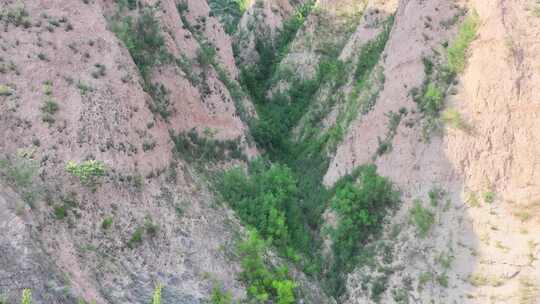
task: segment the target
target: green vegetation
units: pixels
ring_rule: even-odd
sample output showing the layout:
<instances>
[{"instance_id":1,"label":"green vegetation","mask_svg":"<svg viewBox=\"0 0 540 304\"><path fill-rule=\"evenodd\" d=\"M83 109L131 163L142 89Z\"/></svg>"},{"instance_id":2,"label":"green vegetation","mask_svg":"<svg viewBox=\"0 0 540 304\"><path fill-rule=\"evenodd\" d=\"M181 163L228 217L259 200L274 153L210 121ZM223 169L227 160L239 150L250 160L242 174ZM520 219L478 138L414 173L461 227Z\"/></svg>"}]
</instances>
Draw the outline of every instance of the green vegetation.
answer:
<instances>
[{"instance_id":1,"label":"green vegetation","mask_svg":"<svg viewBox=\"0 0 540 304\"><path fill-rule=\"evenodd\" d=\"M247 124L250 118L245 108L243 99L245 95L241 87L228 73L216 59L217 52L216 48L197 28L197 26L192 26L185 15L189 9L188 2L182 1L176 6L185 28L191 32L199 44L199 49L197 52L197 60L202 69L201 75L196 75L193 71L192 65L195 64L186 57L182 56L176 60L176 64L185 72L187 77L193 85L197 86L202 96L209 94L210 90L205 81L200 82L200 79L206 80L208 71L212 66L217 74L219 79L227 88L235 105L237 113L242 121ZM244 0L236 0L239 4ZM224 0L217 0L214 2L219 2Z\"/></svg>"},{"instance_id":2,"label":"green vegetation","mask_svg":"<svg viewBox=\"0 0 540 304\"><path fill-rule=\"evenodd\" d=\"M476 38L476 34L479 24L478 14L474 13L470 13L459 27L458 35L454 41L447 47L447 64L438 63L434 64L431 58L426 58L423 59L425 73L426 77L420 88L413 88L410 93L413 99L418 105L418 107L423 116L423 139L428 141L431 135L440 131L440 120L441 112L444 107L444 101L451 86L453 84L458 73L462 72L466 64L467 54L467 50L471 42ZM469 127L460 117L459 112L450 109L443 113L442 120L452 126L466 131L470 131Z\"/></svg>"},{"instance_id":3,"label":"green vegetation","mask_svg":"<svg viewBox=\"0 0 540 304\"><path fill-rule=\"evenodd\" d=\"M21 156L18 156L12 159L0 159L0 176L16 189L16 190L22 197L24 201L32 207L39 194L40 190L35 184L35 178L39 168L37 163L33 160L29 158Z\"/></svg>"},{"instance_id":4,"label":"green vegetation","mask_svg":"<svg viewBox=\"0 0 540 304\"><path fill-rule=\"evenodd\" d=\"M447 50L447 54L448 66L449 70L455 73L459 73L463 71L465 67L466 63L467 55L467 50L469 46L472 42L476 38L479 25L479 18L476 12L473 12L466 17L464 21L460 26L458 32L457 38L451 43Z\"/></svg>"},{"instance_id":5,"label":"green vegetation","mask_svg":"<svg viewBox=\"0 0 540 304\"><path fill-rule=\"evenodd\" d=\"M162 286L161 284L157 284L157 285L155 288L152 298L152 304L161 304L161 300Z\"/></svg>"},{"instance_id":6,"label":"green vegetation","mask_svg":"<svg viewBox=\"0 0 540 304\"><path fill-rule=\"evenodd\" d=\"M405 108L401 108L399 113L395 113L391 111L385 115L389 118L388 124L388 128L384 141L378 138L379 144L378 148L376 152L376 156L380 156L391 151L392 149L392 143L393 139L397 133L397 128L398 128L403 116L407 114L407 110Z\"/></svg>"},{"instance_id":7,"label":"green vegetation","mask_svg":"<svg viewBox=\"0 0 540 304\"><path fill-rule=\"evenodd\" d=\"M288 269L285 267L276 268L268 266L265 260L266 244L258 235L256 231L250 231L247 239L239 244L238 249L241 259L242 270L241 278L248 286L247 291L249 297L257 302L264 303L269 301L279 304L290 304L295 303L295 299L294 290L296 287L295 283L289 279L288 273Z\"/></svg>"},{"instance_id":8,"label":"green vegetation","mask_svg":"<svg viewBox=\"0 0 540 304\"><path fill-rule=\"evenodd\" d=\"M230 35L234 34L236 30L241 17L248 8L249 0L209 0L208 3L210 7L211 11L211 15L217 16L220 20L226 32Z\"/></svg>"},{"instance_id":9,"label":"green vegetation","mask_svg":"<svg viewBox=\"0 0 540 304\"><path fill-rule=\"evenodd\" d=\"M126 8L127 8L131 10L137 8L137 0L116 0L116 1L121 9Z\"/></svg>"},{"instance_id":10,"label":"green vegetation","mask_svg":"<svg viewBox=\"0 0 540 304\"><path fill-rule=\"evenodd\" d=\"M187 160L193 161L216 162L233 159L246 160L246 156L242 153L240 138L233 140L221 140L213 139L211 134L206 134L209 136L200 136L194 128L188 132L183 132L175 135L171 130L170 135L175 147L175 152L180 156Z\"/></svg>"},{"instance_id":11,"label":"green vegetation","mask_svg":"<svg viewBox=\"0 0 540 304\"><path fill-rule=\"evenodd\" d=\"M0 85L0 96L8 96L12 95L12 91L8 86L4 85Z\"/></svg>"},{"instance_id":12,"label":"green vegetation","mask_svg":"<svg viewBox=\"0 0 540 304\"><path fill-rule=\"evenodd\" d=\"M302 221L300 217L300 210L295 201L298 195L297 182L291 171L287 167L279 165L269 165L262 160L258 160L250 163L249 176L240 168L233 169L225 173L221 179L218 188L222 196L231 205L243 222L257 229L260 234L271 243L281 248L286 248L293 241L309 247L309 240L304 240L305 233Z\"/></svg>"},{"instance_id":13,"label":"green vegetation","mask_svg":"<svg viewBox=\"0 0 540 304\"><path fill-rule=\"evenodd\" d=\"M445 195L445 191L442 189L438 187L433 187L428 193L428 198L429 196L430 203L433 207L438 206L440 201L443 197Z\"/></svg>"},{"instance_id":14,"label":"green vegetation","mask_svg":"<svg viewBox=\"0 0 540 304\"><path fill-rule=\"evenodd\" d=\"M43 92L45 95L45 100L43 105L41 108L41 110L43 114L42 118L43 122L46 122L50 124L54 123L55 119L54 116L59 109L59 106L52 96L53 91L52 88L52 82L50 81L45 81L43 85Z\"/></svg>"},{"instance_id":15,"label":"green vegetation","mask_svg":"<svg viewBox=\"0 0 540 304\"><path fill-rule=\"evenodd\" d=\"M232 297L231 293L229 292L223 291L221 287L216 285L215 285L212 290L210 301L211 304L233 304Z\"/></svg>"},{"instance_id":16,"label":"green vegetation","mask_svg":"<svg viewBox=\"0 0 540 304\"><path fill-rule=\"evenodd\" d=\"M144 228L142 227L138 227L133 233L131 237L127 243L128 248L133 249L140 245L142 242L144 232Z\"/></svg>"},{"instance_id":17,"label":"green vegetation","mask_svg":"<svg viewBox=\"0 0 540 304\"><path fill-rule=\"evenodd\" d=\"M330 295L339 296L344 290L344 277L357 261L361 246L380 231L383 219L389 210L399 202L399 194L388 180L377 175L375 166L365 166L339 181L333 189L326 189L321 181L328 168L329 158L328 152L335 148L356 116L355 112L367 113L373 106L378 95L378 90L384 81L382 70L376 68L386 44L393 22L393 17L384 23L381 34L362 48L353 73L354 88L350 96L340 98L346 100L339 111L336 124L322 134L317 126L338 100L332 97L325 106L310 114L305 121L300 139L292 134L315 101L316 94L321 87L328 87L338 95L341 88L349 81L345 72L351 64L338 59L339 49L322 54L313 79L301 79L279 64L287 53L291 42L313 7L313 3L309 2L298 11L293 18L286 23L275 44L264 36L256 41L256 48L261 58L257 65L242 68L241 83L254 101L259 118L249 120L251 132L259 148L265 152L265 159L258 159L249 164L247 171L237 168L225 172L219 179L216 187L223 199L229 203L244 223L255 229L267 243L277 247L279 254L299 263L307 274L323 278ZM325 266L320 255L322 219L322 214L331 204L340 217L337 229L331 231L335 261ZM269 284L258 284L250 294L254 298L264 299L277 292L284 299L288 298L294 282ZM389 138L395 134L404 111L390 116L389 129ZM280 79L288 82L288 88L281 91L274 91L271 98L267 98L267 93Z\"/></svg>"},{"instance_id":18,"label":"green vegetation","mask_svg":"<svg viewBox=\"0 0 540 304\"><path fill-rule=\"evenodd\" d=\"M59 110L59 106L54 99L50 98L47 98L44 103L44 104L41 109L43 113L43 117L42 118L44 122L54 122L54 120L53 115Z\"/></svg>"},{"instance_id":19,"label":"green vegetation","mask_svg":"<svg viewBox=\"0 0 540 304\"><path fill-rule=\"evenodd\" d=\"M446 124L456 129L463 130L461 131L469 132L471 131L471 127L465 121L457 110L453 108L449 108L445 110L444 110L441 116L442 121Z\"/></svg>"},{"instance_id":20,"label":"green vegetation","mask_svg":"<svg viewBox=\"0 0 540 304\"><path fill-rule=\"evenodd\" d=\"M435 217L433 213L427 209L422 206L422 201L415 199L413 208L410 211L410 217L411 221L417 228L419 236L423 238L426 237L435 221Z\"/></svg>"},{"instance_id":21,"label":"green vegetation","mask_svg":"<svg viewBox=\"0 0 540 304\"><path fill-rule=\"evenodd\" d=\"M17 27L20 26L27 28L31 27L31 21L28 13L23 5L18 5L20 6L2 8L0 11L0 21L3 21L6 26L10 23Z\"/></svg>"},{"instance_id":22,"label":"green vegetation","mask_svg":"<svg viewBox=\"0 0 540 304\"><path fill-rule=\"evenodd\" d=\"M24 289L22 293L22 295L21 304L32 304L32 297L31 290L29 289Z\"/></svg>"},{"instance_id":23,"label":"green vegetation","mask_svg":"<svg viewBox=\"0 0 540 304\"><path fill-rule=\"evenodd\" d=\"M333 243L334 261L330 271L332 288L339 294L344 291L344 274L351 270L357 263L356 258L361 247L373 236L381 231L383 219L389 210L397 206L399 199L399 193L388 179L377 175L375 165L359 167L352 175L338 183L335 188L335 194L332 200L332 208L339 217L338 226L331 233Z\"/></svg>"},{"instance_id":24,"label":"green vegetation","mask_svg":"<svg viewBox=\"0 0 540 304\"><path fill-rule=\"evenodd\" d=\"M117 17L111 24L111 29L125 45L138 68L143 79L145 91L152 96L153 102L149 107L154 113L158 113L165 121L171 114L169 107L170 102L168 98L168 92L162 84L155 84L151 82L150 73L155 66L173 61L172 55L167 52L164 40L159 23L155 18L153 10L149 8L145 8L136 18L130 16L122 18Z\"/></svg>"},{"instance_id":25,"label":"green vegetation","mask_svg":"<svg viewBox=\"0 0 540 304\"><path fill-rule=\"evenodd\" d=\"M487 191L483 193L484 202L490 204L494 202L495 200L495 193L492 191Z\"/></svg>"},{"instance_id":26,"label":"green vegetation","mask_svg":"<svg viewBox=\"0 0 540 304\"><path fill-rule=\"evenodd\" d=\"M357 117L359 113L364 114L368 113L373 107L377 98L379 93L378 89L373 90L371 86L376 86L375 82L384 83L384 77L382 70L378 70L380 75L376 75L375 79L372 79L373 73L376 69L376 67L385 48L394 22L394 17L390 16L383 25L383 29L379 35L374 39L368 42L361 48L354 74L355 75L352 92L347 98L345 105L339 112L335 125L331 127L329 131L324 134L322 140L330 146L330 151L341 142L347 131L350 125Z\"/></svg>"},{"instance_id":27,"label":"green vegetation","mask_svg":"<svg viewBox=\"0 0 540 304\"><path fill-rule=\"evenodd\" d=\"M54 207L54 215L57 220L62 220L66 218L67 216L67 211L65 207L61 205Z\"/></svg>"},{"instance_id":28,"label":"green vegetation","mask_svg":"<svg viewBox=\"0 0 540 304\"><path fill-rule=\"evenodd\" d=\"M113 222L113 218L109 216L110 217L105 217L102 222L101 227L104 230L109 230L112 226Z\"/></svg>"},{"instance_id":29,"label":"green vegetation","mask_svg":"<svg viewBox=\"0 0 540 304\"><path fill-rule=\"evenodd\" d=\"M79 179L82 185L94 188L97 184L99 178L105 176L106 172L106 167L104 163L100 161L94 160L88 160L78 164L72 161L69 161L66 167L66 171Z\"/></svg>"}]
</instances>

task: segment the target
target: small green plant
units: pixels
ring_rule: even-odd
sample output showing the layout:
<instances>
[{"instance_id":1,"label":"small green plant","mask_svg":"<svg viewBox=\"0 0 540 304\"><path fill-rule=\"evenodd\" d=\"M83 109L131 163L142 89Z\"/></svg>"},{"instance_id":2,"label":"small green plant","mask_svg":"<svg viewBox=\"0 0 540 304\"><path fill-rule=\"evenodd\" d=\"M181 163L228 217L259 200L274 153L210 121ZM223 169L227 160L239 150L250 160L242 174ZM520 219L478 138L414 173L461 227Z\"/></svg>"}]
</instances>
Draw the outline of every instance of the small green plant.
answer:
<instances>
[{"instance_id":1,"label":"small green plant","mask_svg":"<svg viewBox=\"0 0 540 304\"><path fill-rule=\"evenodd\" d=\"M32 304L32 297L31 290L29 289L24 289L22 293L22 297L21 304Z\"/></svg>"},{"instance_id":2,"label":"small green plant","mask_svg":"<svg viewBox=\"0 0 540 304\"><path fill-rule=\"evenodd\" d=\"M104 230L109 230L112 226L113 222L113 218L111 217L105 217L102 221L101 228Z\"/></svg>"},{"instance_id":3,"label":"small green plant","mask_svg":"<svg viewBox=\"0 0 540 304\"><path fill-rule=\"evenodd\" d=\"M142 242L143 237L144 229L143 227L138 227L133 233L127 244L128 248L133 249L140 245Z\"/></svg>"},{"instance_id":4,"label":"small green plant","mask_svg":"<svg viewBox=\"0 0 540 304\"><path fill-rule=\"evenodd\" d=\"M448 48L447 53L448 66L449 70L455 73L461 73L465 68L467 56L467 50L470 44L473 42L477 35L477 31L480 23L478 13L474 12L467 16L462 24L460 25L457 37L450 45Z\"/></svg>"},{"instance_id":5,"label":"small green plant","mask_svg":"<svg viewBox=\"0 0 540 304\"><path fill-rule=\"evenodd\" d=\"M103 177L106 173L106 167L104 163L100 161L94 160L89 160L78 164L72 161L69 161L66 167L66 171L74 176L78 178L83 185L91 187L95 187L98 181L98 178Z\"/></svg>"},{"instance_id":6,"label":"small green plant","mask_svg":"<svg viewBox=\"0 0 540 304\"><path fill-rule=\"evenodd\" d=\"M0 9L0 21L4 21L6 25L11 23L17 27L22 26L25 28L29 28L31 25L31 20L28 13L23 4L18 6L9 8L8 7Z\"/></svg>"},{"instance_id":7,"label":"small green plant","mask_svg":"<svg viewBox=\"0 0 540 304\"><path fill-rule=\"evenodd\" d=\"M418 284L419 288L421 288L427 283L433 280L434 275L430 272L424 272L420 274L418 280Z\"/></svg>"},{"instance_id":8,"label":"small green plant","mask_svg":"<svg viewBox=\"0 0 540 304\"><path fill-rule=\"evenodd\" d=\"M57 220L62 220L66 218L67 216L67 211L65 207L66 206L60 205L54 207L54 215Z\"/></svg>"},{"instance_id":9,"label":"small green plant","mask_svg":"<svg viewBox=\"0 0 540 304\"><path fill-rule=\"evenodd\" d=\"M8 96L12 95L12 91L8 86L4 85L0 85L0 96Z\"/></svg>"},{"instance_id":10,"label":"small green plant","mask_svg":"<svg viewBox=\"0 0 540 304\"><path fill-rule=\"evenodd\" d=\"M151 217L148 216L145 221L145 225L144 226L147 234L152 237L156 236L156 235L159 230L159 225L154 223Z\"/></svg>"},{"instance_id":11,"label":"small green plant","mask_svg":"<svg viewBox=\"0 0 540 304\"><path fill-rule=\"evenodd\" d=\"M410 218L412 223L414 223L417 229L419 236L423 238L427 236L435 220L434 214L430 211L422 206L422 201L415 199L413 208L410 211Z\"/></svg>"},{"instance_id":12,"label":"small green plant","mask_svg":"<svg viewBox=\"0 0 540 304\"><path fill-rule=\"evenodd\" d=\"M155 288L152 299L152 304L161 304L161 300L162 286L161 284L157 284L157 285Z\"/></svg>"},{"instance_id":13,"label":"small green plant","mask_svg":"<svg viewBox=\"0 0 540 304\"><path fill-rule=\"evenodd\" d=\"M45 101L45 102L41 109L45 114L54 115L59 109L59 105L51 98L47 98Z\"/></svg>"},{"instance_id":14,"label":"small green plant","mask_svg":"<svg viewBox=\"0 0 540 304\"><path fill-rule=\"evenodd\" d=\"M439 285L446 288L448 287L448 276L445 274L441 274L436 277L436 280Z\"/></svg>"},{"instance_id":15,"label":"small green plant","mask_svg":"<svg viewBox=\"0 0 540 304\"><path fill-rule=\"evenodd\" d=\"M232 304L233 302L232 300L232 296L230 292L226 292L219 286L214 286L212 290L212 292L210 300L211 304Z\"/></svg>"},{"instance_id":16,"label":"small green plant","mask_svg":"<svg viewBox=\"0 0 540 304\"><path fill-rule=\"evenodd\" d=\"M430 200L430 204L435 207L436 206L438 205L440 201L443 197L445 193L444 190L438 187L434 187L428 192L428 196Z\"/></svg>"},{"instance_id":17,"label":"small green plant","mask_svg":"<svg viewBox=\"0 0 540 304\"><path fill-rule=\"evenodd\" d=\"M490 204L494 202L495 200L495 193L492 191L486 191L483 195L484 202Z\"/></svg>"},{"instance_id":18,"label":"small green plant","mask_svg":"<svg viewBox=\"0 0 540 304\"><path fill-rule=\"evenodd\" d=\"M470 206L475 208L480 206L480 202L475 192L470 192L467 199L467 202Z\"/></svg>"},{"instance_id":19,"label":"small green plant","mask_svg":"<svg viewBox=\"0 0 540 304\"><path fill-rule=\"evenodd\" d=\"M449 109L444 110L441 116L442 121L446 124L456 129L458 129L466 132L470 130L470 126L465 122L461 115L456 109L452 108L447 108Z\"/></svg>"}]
</instances>

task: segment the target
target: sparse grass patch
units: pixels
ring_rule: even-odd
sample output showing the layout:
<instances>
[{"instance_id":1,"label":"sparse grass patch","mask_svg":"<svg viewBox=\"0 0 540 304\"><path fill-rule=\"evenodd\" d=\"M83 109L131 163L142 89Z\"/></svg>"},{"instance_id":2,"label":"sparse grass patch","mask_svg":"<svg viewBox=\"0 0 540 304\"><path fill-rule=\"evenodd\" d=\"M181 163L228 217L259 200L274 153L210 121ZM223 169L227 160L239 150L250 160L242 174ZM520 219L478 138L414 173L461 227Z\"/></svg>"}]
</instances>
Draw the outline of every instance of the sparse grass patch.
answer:
<instances>
[{"instance_id":1,"label":"sparse grass patch","mask_svg":"<svg viewBox=\"0 0 540 304\"><path fill-rule=\"evenodd\" d=\"M231 304L233 303L232 299L232 295L230 292L224 291L222 287L216 284L213 288L210 300L211 304Z\"/></svg>"},{"instance_id":2,"label":"sparse grass patch","mask_svg":"<svg viewBox=\"0 0 540 304\"><path fill-rule=\"evenodd\" d=\"M441 116L442 121L453 128L468 132L472 129L471 128L465 121L457 110L453 108L446 108L448 109L444 110Z\"/></svg>"},{"instance_id":3,"label":"sparse grass patch","mask_svg":"<svg viewBox=\"0 0 540 304\"><path fill-rule=\"evenodd\" d=\"M0 21L3 21L7 25L11 23L12 24L17 27L20 26L27 28L31 27L31 20L28 13L23 5L17 5L19 6L1 8L0 13Z\"/></svg>"},{"instance_id":4,"label":"sparse grass patch","mask_svg":"<svg viewBox=\"0 0 540 304\"><path fill-rule=\"evenodd\" d=\"M428 192L428 196L430 201L430 204L434 207L439 205L440 200L444 197L445 193L446 192L442 189L436 186L435 186Z\"/></svg>"},{"instance_id":5,"label":"sparse grass patch","mask_svg":"<svg viewBox=\"0 0 540 304\"><path fill-rule=\"evenodd\" d=\"M53 99L51 98L47 98L44 103L44 104L41 109L44 114L53 115L59 110L59 106L57 102Z\"/></svg>"},{"instance_id":6,"label":"sparse grass patch","mask_svg":"<svg viewBox=\"0 0 540 304\"><path fill-rule=\"evenodd\" d=\"M418 288L421 289L422 289L424 285L433 280L434 276L433 273L429 272L424 272L420 274L418 280Z\"/></svg>"},{"instance_id":7,"label":"sparse grass patch","mask_svg":"<svg viewBox=\"0 0 540 304\"><path fill-rule=\"evenodd\" d=\"M151 112L158 113L163 119L167 120L171 113L169 109L170 102L168 98L168 92L162 84L155 84L151 82L150 75L152 69L160 64L173 62L173 56L167 52L163 35L158 20L155 18L153 9L146 8L135 18L129 16L122 19L118 18L111 23L111 29L124 44L133 59L139 70L144 82L144 90L152 96L153 102L150 106ZM97 71L99 76L100 70Z\"/></svg>"},{"instance_id":8,"label":"sparse grass patch","mask_svg":"<svg viewBox=\"0 0 540 304\"><path fill-rule=\"evenodd\" d=\"M395 113L391 111L385 115L389 118L388 124L387 131L384 141L379 138L378 137L379 145L376 152L376 156L380 156L391 151L392 149L392 143L393 139L397 133L397 129L402 119L402 115L406 115L407 111L404 107L399 113Z\"/></svg>"},{"instance_id":9,"label":"sparse grass patch","mask_svg":"<svg viewBox=\"0 0 540 304\"><path fill-rule=\"evenodd\" d=\"M410 211L410 219L412 223L416 225L419 236L423 238L427 236L430 230L432 225L434 224L435 218L434 214L429 210L423 207L421 200L415 199L413 208Z\"/></svg>"},{"instance_id":10,"label":"sparse grass patch","mask_svg":"<svg viewBox=\"0 0 540 304\"><path fill-rule=\"evenodd\" d=\"M482 273L477 272L470 275L468 280L470 284L476 287L486 286L497 287L502 285L504 281L500 278L494 275L490 275Z\"/></svg>"},{"instance_id":11,"label":"sparse grass patch","mask_svg":"<svg viewBox=\"0 0 540 304\"><path fill-rule=\"evenodd\" d=\"M441 286L445 288L449 287L448 286L448 275L445 273L438 275L436 278L437 283Z\"/></svg>"},{"instance_id":12,"label":"sparse grass patch","mask_svg":"<svg viewBox=\"0 0 540 304\"><path fill-rule=\"evenodd\" d=\"M476 193L474 192L470 192L467 199L467 203L470 207L477 208L475 207L480 207L480 202L478 198Z\"/></svg>"},{"instance_id":13,"label":"sparse grass patch","mask_svg":"<svg viewBox=\"0 0 540 304\"><path fill-rule=\"evenodd\" d=\"M478 14L475 12L473 12L468 15L460 26L458 32L456 39L451 43L447 50L447 54L448 66L449 70L455 73L461 73L465 68L467 57L467 50L470 44L473 42L477 35L477 32L480 22Z\"/></svg>"},{"instance_id":14,"label":"sparse grass patch","mask_svg":"<svg viewBox=\"0 0 540 304\"><path fill-rule=\"evenodd\" d=\"M540 289L538 285L532 278L525 276L521 276L519 282L519 288L518 292L519 304L535 304L540 297Z\"/></svg>"},{"instance_id":15,"label":"sparse grass patch","mask_svg":"<svg viewBox=\"0 0 540 304\"><path fill-rule=\"evenodd\" d=\"M0 177L2 177L19 192L26 203L33 207L33 204L39 194L39 190L36 186L34 180L39 168L38 164L34 160L24 157L16 157L12 160L6 159L0 159Z\"/></svg>"}]
</instances>

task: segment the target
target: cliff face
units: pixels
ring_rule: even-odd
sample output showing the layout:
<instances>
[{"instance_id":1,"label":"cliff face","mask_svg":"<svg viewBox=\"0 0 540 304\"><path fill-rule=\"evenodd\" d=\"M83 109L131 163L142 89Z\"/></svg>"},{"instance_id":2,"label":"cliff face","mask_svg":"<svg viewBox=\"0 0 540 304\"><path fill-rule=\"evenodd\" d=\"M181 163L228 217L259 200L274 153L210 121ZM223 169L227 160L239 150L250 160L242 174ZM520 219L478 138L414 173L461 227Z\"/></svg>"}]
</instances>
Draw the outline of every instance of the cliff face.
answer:
<instances>
[{"instance_id":1,"label":"cliff face","mask_svg":"<svg viewBox=\"0 0 540 304\"><path fill-rule=\"evenodd\" d=\"M257 135L254 121L266 119L272 102L283 102L287 133L279 135L298 145L315 142L328 164L318 178L328 189L361 165L372 164L401 190L401 206L386 219L381 233L361 247L373 257L345 274L345 293L334 299L323 292L324 275L307 278L292 265L304 303L405 303L414 302L469 303L534 303L539 298L540 190L538 169L540 144L539 67L540 6L534 1L354 0L310 1L130 0L24 1L0 0L0 232L0 297L16 303L23 288L31 288L36 303L71 303L81 299L103 303L147 303L156 284L163 284L163 303L200 303L208 300L214 287L220 285L237 299L246 297L246 285L239 280L242 269L235 248L245 229L232 211L209 190L212 173L264 154L279 160ZM79 164L95 159L105 166L106 175L88 183L65 170L71 160ZM425 233L419 233L413 211L419 203L432 222ZM450 50L459 48L460 36L466 43L464 63L455 63ZM325 224L331 226L340 221L328 203L323 204ZM467 40L464 25L469 21L475 33ZM435 114L424 101L437 101ZM322 258L332 260L332 254L323 250ZM328 250L332 243L321 233Z\"/></svg>"},{"instance_id":2,"label":"cliff face","mask_svg":"<svg viewBox=\"0 0 540 304\"><path fill-rule=\"evenodd\" d=\"M98 303L146 303L157 283L173 286L164 290L163 299L168 302L197 303L208 296L215 280L221 282L239 298L245 293L235 277L240 265L227 259L237 225L221 207L212 207L214 200L194 169L195 160L189 162L173 155L174 145L170 135L195 130L202 137L212 137L215 141L236 140L241 153L251 156L257 151L245 141L246 127L235 104L242 103L249 109L249 102L244 97L234 101L230 89L238 73L232 53L231 40L215 17L209 17L209 6L203 1L189 1L187 10L180 12L175 1L143 2L131 9L109 1L2 1L1 63L0 83L4 92L0 98L1 150L4 169L14 168L11 172L28 169L34 175L25 185L4 170L1 205L2 215L0 293L11 299L19 298L22 288L31 288L37 303L70 303L78 299L93 299ZM150 66L143 80L139 59L112 30L116 23L125 26L125 16L131 16L134 21L146 12L152 12L153 19L143 26L150 27L154 20L163 43L143 56L158 56L157 52L167 53L171 58ZM107 173L95 190L86 187L64 170L69 161L80 163L88 158L105 163ZM202 43L215 45L215 62L198 62ZM144 230L141 245L131 250L127 245L139 228ZM9 185L25 195L33 198L17 196L7 189ZM112 219L111 227L102 228L104 219ZM150 225L155 225L159 232L153 235Z\"/></svg>"}]
</instances>

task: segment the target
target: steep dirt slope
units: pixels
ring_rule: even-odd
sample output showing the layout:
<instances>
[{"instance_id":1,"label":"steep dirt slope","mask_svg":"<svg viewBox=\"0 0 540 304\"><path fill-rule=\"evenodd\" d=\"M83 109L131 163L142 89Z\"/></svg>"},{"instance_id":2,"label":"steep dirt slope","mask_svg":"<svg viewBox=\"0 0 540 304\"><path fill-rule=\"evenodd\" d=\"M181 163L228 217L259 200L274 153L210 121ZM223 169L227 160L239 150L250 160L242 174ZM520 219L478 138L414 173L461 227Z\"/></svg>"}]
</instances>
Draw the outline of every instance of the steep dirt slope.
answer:
<instances>
[{"instance_id":1,"label":"steep dirt slope","mask_svg":"<svg viewBox=\"0 0 540 304\"><path fill-rule=\"evenodd\" d=\"M213 199L191 165L174 156L170 134L197 128L200 136L214 135L216 139L238 139L245 143L245 126L240 118L227 86L220 80L214 67L203 67L197 60L199 44L183 24L175 1L164 1L153 9L164 37L166 50L176 58L186 57L192 71L184 71L174 63L157 64L151 71L151 82L165 87L166 120L160 111L150 112L157 101L143 90L144 82L125 45L111 32L107 18L112 18L120 8L112 1L1 1L2 13L0 95L0 146L6 183L2 182L2 193L9 193L8 184L24 194L22 198L12 194L1 195L2 223L10 229L1 235L0 293L11 299L19 298L22 288L31 288L37 303L71 303L77 298L106 303L146 303L157 283L165 285L163 297L167 302L196 303L208 296L215 280L238 297L243 295L243 288L235 278L240 266L226 257L233 246L233 235L239 228L221 208L211 207ZM205 2L190 0L186 20L203 23L204 37L217 47L217 62L233 82L237 74L229 38L215 19L208 17L209 9ZM81 162L87 158L104 162L107 173L95 191L89 189L65 172L67 161ZM36 174L30 182L23 185L12 174L31 168ZM144 231L140 245L128 249L129 242L138 231ZM196 85L191 83L188 72L204 76L205 80ZM110 228L102 229L102 221L109 217L113 220ZM244 153L251 155L256 152L242 143ZM137 15L136 10L124 9L123 14ZM154 5L153 0L139 4Z\"/></svg>"},{"instance_id":2,"label":"steep dirt slope","mask_svg":"<svg viewBox=\"0 0 540 304\"><path fill-rule=\"evenodd\" d=\"M386 261L382 258L372 267L361 268L349 276L348 303L371 303L377 296L385 303L416 301L442 303L534 303L538 297L538 206L535 166L537 159L538 108L535 93L538 89L538 19L532 12L534 3L525 1L481 1L459 4L478 12L480 23L477 40L471 45L468 66L446 102L448 108L457 109L467 129L457 129L450 124L444 127L445 135L432 137L429 143L423 140L420 116L409 90L420 85L424 78L423 57L444 54L442 43L454 39L457 26L447 26L447 21L462 13L449 1L400 1L395 22L386 49L383 63L385 84L372 111L360 117L352 124L344 141L338 148L325 179L326 184L332 184L340 176L365 163L375 162L379 172L398 184L403 192L404 205L392 221L384 237L371 245L394 257ZM426 238L420 238L411 222L409 210L414 199L420 199L435 216L435 224ZM379 156L381 140L387 138L391 111L397 114L403 106L408 114L402 117L395 136L391 137L391 150ZM439 197L437 205L429 205L428 192Z\"/></svg>"}]
</instances>

